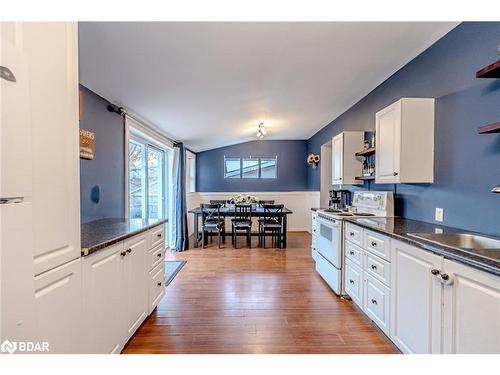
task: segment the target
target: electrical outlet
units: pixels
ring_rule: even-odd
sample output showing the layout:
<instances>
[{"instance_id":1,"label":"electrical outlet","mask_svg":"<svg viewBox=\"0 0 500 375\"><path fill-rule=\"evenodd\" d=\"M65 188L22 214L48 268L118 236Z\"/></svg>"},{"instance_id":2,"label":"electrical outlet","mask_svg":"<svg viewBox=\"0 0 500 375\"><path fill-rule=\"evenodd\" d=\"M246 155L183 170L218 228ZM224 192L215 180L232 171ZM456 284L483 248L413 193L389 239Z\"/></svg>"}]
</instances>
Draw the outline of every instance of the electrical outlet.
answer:
<instances>
[{"instance_id":1,"label":"electrical outlet","mask_svg":"<svg viewBox=\"0 0 500 375\"><path fill-rule=\"evenodd\" d=\"M444 213L444 209L442 208L436 208L435 211L435 221L442 222L443 222Z\"/></svg>"}]
</instances>

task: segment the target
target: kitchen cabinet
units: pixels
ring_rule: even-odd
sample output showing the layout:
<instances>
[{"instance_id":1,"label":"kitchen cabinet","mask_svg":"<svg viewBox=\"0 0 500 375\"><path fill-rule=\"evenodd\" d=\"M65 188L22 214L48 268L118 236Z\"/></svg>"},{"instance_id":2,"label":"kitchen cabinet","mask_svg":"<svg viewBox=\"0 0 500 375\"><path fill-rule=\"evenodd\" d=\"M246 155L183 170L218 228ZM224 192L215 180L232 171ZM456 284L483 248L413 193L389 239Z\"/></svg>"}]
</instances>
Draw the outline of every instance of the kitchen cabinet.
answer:
<instances>
[{"instance_id":1,"label":"kitchen cabinet","mask_svg":"<svg viewBox=\"0 0 500 375\"><path fill-rule=\"evenodd\" d=\"M434 276L432 272L436 273L436 270L441 270L443 262L443 257L393 239L391 243L391 280L391 340L405 353L423 354L428 353L439 353L441 349L441 316L442 312L441 291L442 285Z\"/></svg>"},{"instance_id":2,"label":"kitchen cabinet","mask_svg":"<svg viewBox=\"0 0 500 375\"><path fill-rule=\"evenodd\" d=\"M85 344L84 353L119 353L128 341L146 318L156 307L165 294L165 259L164 226L160 224L146 232L139 234L98 251L82 258L83 262L84 315L82 320L85 327ZM150 247L154 243L156 247Z\"/></svg>"},{"instance_id":3,"label":"kitchen cabinet","mask_svg":"<svg viewBox=\"0 0 500 375\"><path fill-rule=\"evenodd\" d=\"M146 235L134 237L124 243L125 258L123 263L124 269L122 274L123 278L122 282L123 286L123 313L126 319L125 323L126 327L126 333L125 342L130 338L146 317L147 299L148 293L145 274L146 266L145 260L146 258Z\"/></svg>"},{"instance_id":4,"label":"kitchen cabinet","mask_svg":"<svg viewBox=\"0 0 500 375\"><path fill-rule=\"evenodd\" d=\"M355 304L363 310L363 273L361 267L357 266L349 257L345 261L345 290Z\"/></svg>"},{"instance_id":5,"label":"kitchen cabinet","mask_svg":"<svg viewBox=\"0 0 500 375\"><path fill-rule=\"evenodd\" d=\"M375 174L376 183L432 183L434 172L434 98L403 98L376 113L376 144L377 150Z\"/></svg>"},{"instance_id":6,"label":"kitchen cabinet","mask_svg":"<svg viewBox=\"0 0 500 375\"><path fill-rule=\"evenodd\" d=\"M35 277L34 281L35 285L36 334L36 340L48 342L50 353L80 353L84 346L82 318L82 279L81 258L80 258Z\"/></svg>"},{"instance_id":7,"label":"kitchen cabinet","mask_svg":"<svg viewBox=\"0 0 500 375\"><path fill-rule=\"evenodd\" d=\"M500 277L483 272L456 262L445 259L441 276L447 275L449 281L443 285L444 306L443 353L472 354L500 353Z\"/></svg>"},{"instance_id":8,"label":"kitchen cabinet","mask_svg":"<svg viewBox=\"0 0 500 375\"><path fill-rule=\"evenodd\" d=\"M363 308L363 310L384 333L389 336L390 322L390 296L391 292L389 288L374 278L364 270Z\"/></svg>"},{"instance_id":9,"label":"kitchen cabinet","mask_svg":"<svg viewBox=\"0 0 500 375\"><path fill-rule=\"evenodd\" d=\"M31 130L31 139L25 139L32 144L32 176L33 180L32 200L33 204L34 270L36 275L80 257L80 220L79 149L78 95L78 39L76 22L26 22L18 26L23 30L19 33L26 58L29 77L30 113L33 123ZM50 219L46 218L50 212Z\"/></svg>"},{"instance_id":10,"label":"kitchen cabinet","mask_svg":"<svg viewBox=\"0 0 500 375\"><path fill-rule=\"evenodd\" d=\"M362 168L362 161L355 156L355 153L363 148L364 138L364 132L360 131L345 131L332 138L332 185L353 184L362 183L354 178L360 175Z\"/></svg>"},{"instance_id":11,"label":"kitchen cabinet","mask_svg":"<svg viewBox=\"0 0 500 375\"><path fill-rule=\"evenodd\" d=\"M122 275L125 261L123 241L83 259L84 310L84 316L90 328L86 330L86 351L92 353L119 353L123 345L123 336L124 326L122 317L124 313L122 306Z\"/></svg>"},{"instance_id":12,"label":"kitchen cabinet","mask_svg":"<svg viewBox=\"0 0 500 375\"><path fill-rule=\"evenodd\" d=\"M311 215L312 219L311 232L312 237L311 242L311 252L313 260L316 260L317 254L316 245L317 247L317 234L316 236L317 228L317 212L313 211Z\"/></svg>"}]
</instances>

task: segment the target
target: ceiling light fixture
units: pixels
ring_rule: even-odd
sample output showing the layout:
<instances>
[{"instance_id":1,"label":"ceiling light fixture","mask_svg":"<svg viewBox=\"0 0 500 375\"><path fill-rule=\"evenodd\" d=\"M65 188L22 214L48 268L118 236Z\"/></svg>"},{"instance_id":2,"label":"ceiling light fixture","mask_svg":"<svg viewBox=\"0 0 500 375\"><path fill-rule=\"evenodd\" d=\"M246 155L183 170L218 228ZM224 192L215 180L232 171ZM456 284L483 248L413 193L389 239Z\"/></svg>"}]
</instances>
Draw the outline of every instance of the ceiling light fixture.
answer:
<instances>
[{"instance_id":1,"label":"ceiling light fixture","mask_svg":"<svg viewBox=\"0 0 500 375\"><path fill-rule=\"evenodd\" d=\"M258 130L256 135L259 139L263 139L264 137L267 133L267 131L265 127L263 122L262 122L258 124Z\"/></svg>"}]
</instances>

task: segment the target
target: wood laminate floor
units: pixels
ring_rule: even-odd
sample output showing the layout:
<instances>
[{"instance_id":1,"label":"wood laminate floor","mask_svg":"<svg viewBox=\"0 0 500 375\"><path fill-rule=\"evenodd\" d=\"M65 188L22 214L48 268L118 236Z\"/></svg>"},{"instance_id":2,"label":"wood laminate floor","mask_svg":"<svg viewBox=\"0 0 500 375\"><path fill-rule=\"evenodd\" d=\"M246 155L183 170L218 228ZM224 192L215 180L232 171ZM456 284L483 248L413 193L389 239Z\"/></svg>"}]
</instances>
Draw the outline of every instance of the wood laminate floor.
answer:
<instances>
[{"instance_id":1,"label":"wood laminate floor","mask_svg":"<svg viewBox=\"0 0 500 375\"><path fill-rule=\"evenodd\" d=\"M254 248L232 248L229 241L222 250L215 245L204 249L194 249L181 253L167 252L167 260L186 260L187 263L166 290L166 294L158 307L139 329L124 349L122 353L397 353L395 346L349 301L339 299L315 272L310 247L310 234L303 232L296 232L289 235L289 246L286 250ZM240 246L244 246L244 239L239 239Z\"/></svg>"}]
</instances>

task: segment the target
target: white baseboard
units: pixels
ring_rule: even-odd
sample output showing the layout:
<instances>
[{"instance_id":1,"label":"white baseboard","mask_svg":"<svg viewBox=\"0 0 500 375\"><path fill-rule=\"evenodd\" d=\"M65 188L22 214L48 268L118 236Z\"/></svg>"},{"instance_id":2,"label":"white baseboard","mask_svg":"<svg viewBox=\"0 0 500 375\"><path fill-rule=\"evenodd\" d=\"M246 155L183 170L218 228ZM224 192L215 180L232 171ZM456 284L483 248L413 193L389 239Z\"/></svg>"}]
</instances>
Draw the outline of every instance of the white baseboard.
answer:
<instances>
[{"instance_id":1,"label":"white baseboard","mask_svg":"<svg viewBox=\"0 0 500 375\"><path fill-rule=\"evenodd\" d=\"M282 204L294 212L288 218L288 231L305 231L310 232L311 224L311 208L320 206L320 191L296 191L294 192L244 192L247 194L255 196L259 199L268 200L274 200L278 203ZM202 203L209 203L210 200L227 199L241 193L235 192L198 192L187 194L187 206L189 210L198 206ZM188 215L189 234L194 234L193 223L193 215Z\"/></svg>"}]
</instances>

